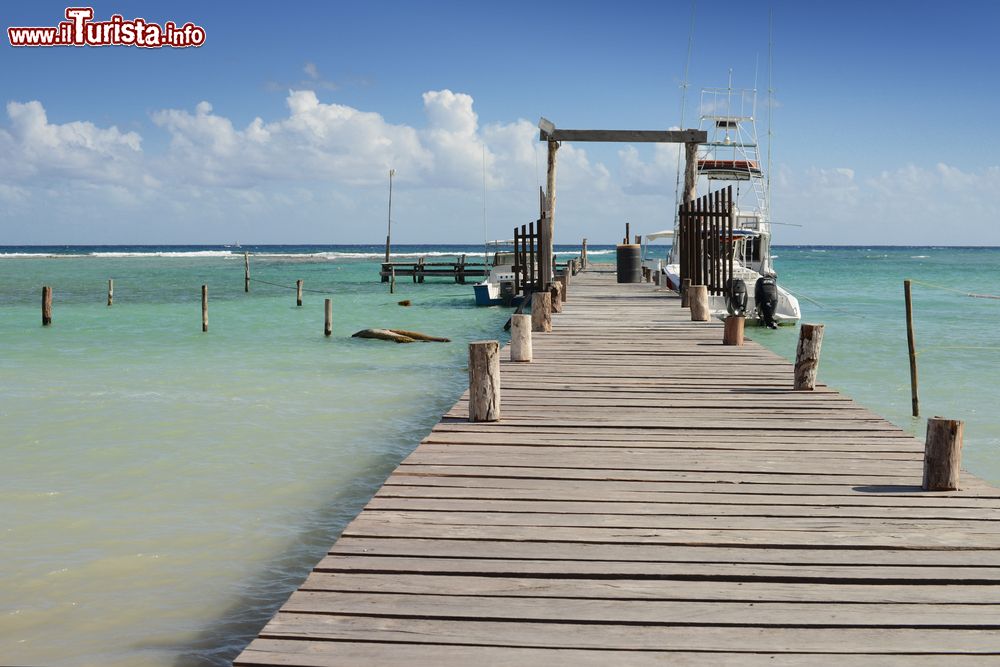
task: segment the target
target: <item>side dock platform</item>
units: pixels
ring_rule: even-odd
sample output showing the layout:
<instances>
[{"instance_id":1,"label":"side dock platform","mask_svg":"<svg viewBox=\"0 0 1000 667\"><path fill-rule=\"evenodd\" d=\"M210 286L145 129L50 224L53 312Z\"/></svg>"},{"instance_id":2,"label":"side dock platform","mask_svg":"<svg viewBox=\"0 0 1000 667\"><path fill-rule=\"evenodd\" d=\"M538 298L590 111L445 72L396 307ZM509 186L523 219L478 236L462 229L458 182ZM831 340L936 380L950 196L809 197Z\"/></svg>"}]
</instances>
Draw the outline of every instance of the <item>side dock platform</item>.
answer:
<instances>
[{"instance_id":1,"label":"side dock platform","mask_svg":"<svg viewBox=\"0 0 1000 667\"><path fill-rule=\"evenodd\" d=\"M847 397L821 384L813 391L792 391L793 365L749 339L743 347L722 346L722 323L692 322L676 296L647 284L616 284L613 272L591 271L573 277L563 312L553 316L553 332L534 334L532 363L501 362L501 422L468 423L467 392L399 466L289 600L235 662L241 666L653 665L1000 665L1000 490L964 472L961 492L922 492L923 443Z\"/></svg>"}]
</instances>

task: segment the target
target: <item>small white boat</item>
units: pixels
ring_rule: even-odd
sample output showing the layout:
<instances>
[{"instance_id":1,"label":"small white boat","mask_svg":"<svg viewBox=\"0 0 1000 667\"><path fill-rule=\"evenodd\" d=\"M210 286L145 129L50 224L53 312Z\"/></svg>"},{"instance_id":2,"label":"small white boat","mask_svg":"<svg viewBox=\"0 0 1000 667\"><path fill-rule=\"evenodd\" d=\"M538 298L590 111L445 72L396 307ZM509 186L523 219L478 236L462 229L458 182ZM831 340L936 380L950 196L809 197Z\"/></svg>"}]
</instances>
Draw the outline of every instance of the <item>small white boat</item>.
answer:
<instances>
[{"instance_id":1,"label":"small white boat","mask_svg":"<svg viewBox=\"0 0 1000 667\"><path fill-rule=\"evenodd\" d=\"M490 267L489 273L483 282L474 285L475 300L477 306L490 306L497 305L516 306L521 298L514 295L514 287L515 279L514 274L515 254L513 250L506 251L499 248L513 246L513 241L492 241L487 244L487 263Z\"/></svg>"}]
</instances>

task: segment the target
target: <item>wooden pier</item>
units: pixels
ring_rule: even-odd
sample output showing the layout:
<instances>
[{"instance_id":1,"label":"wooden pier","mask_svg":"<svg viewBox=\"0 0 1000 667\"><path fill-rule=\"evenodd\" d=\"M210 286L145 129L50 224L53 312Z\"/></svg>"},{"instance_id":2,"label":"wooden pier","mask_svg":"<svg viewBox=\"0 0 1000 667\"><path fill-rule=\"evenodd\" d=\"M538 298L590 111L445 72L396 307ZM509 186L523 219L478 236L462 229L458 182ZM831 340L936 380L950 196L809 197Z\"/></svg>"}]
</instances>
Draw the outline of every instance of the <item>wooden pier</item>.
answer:
<instances>
[{"instance_id":1,"label":"wooden pier","mask_svg":"<svg viewBox=\"0 0 1000 667\"><path fill-rule=\"evenodd\" d=\"M477 263L466 262L464 254L456 261L426 262L421 258L415 262L385 262L381 264L380 273L381 282L389 282L393 275L398 278L405 277L411 277L413 283L423 283L426 278L449 278L459 284L465 284L467 279L475 278L480 280L489 274L489 267L481 262Z\"/></svg>"},{"instance_id":2,"label":"wooden pier","mask_svg":"<svg viewBox=\"0 0 1000 667\"><path fill-rule=\"evenodd\" d=\"M1000 665L1000 490L964 473L961 492L921 492L923 443L834 390L792 391L792 365L749 339L744 347L723 346L721 322L693 322L674 296L645 284L615 284L613 273L589 272L576 277L551 333L534 334L533 362L511 363L503 351L501 421L470 424L465 395L389 478L302 585L241 655L235 665L602 665Z\"/></svg>"}]
</instances>

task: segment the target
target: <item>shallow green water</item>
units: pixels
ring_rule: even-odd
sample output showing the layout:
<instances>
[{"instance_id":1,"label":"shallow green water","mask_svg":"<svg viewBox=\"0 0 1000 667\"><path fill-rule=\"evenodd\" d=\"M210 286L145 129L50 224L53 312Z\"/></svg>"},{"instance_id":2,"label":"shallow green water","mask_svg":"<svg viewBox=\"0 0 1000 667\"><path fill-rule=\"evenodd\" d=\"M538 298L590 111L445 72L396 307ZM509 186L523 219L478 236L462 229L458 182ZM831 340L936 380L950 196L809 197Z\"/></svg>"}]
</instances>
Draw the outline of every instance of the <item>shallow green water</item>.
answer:
<instances>
[{"instance_id":1,"label":"shallow green water","mask_svg":"<svg viewBox=\"0 0 1000 667\"><path fill-rule=\"evenodd\" d=\"M133 255L116 250L47 249L50 257L17 257L0 248L0 441L5 456L0 475L0 650L4 664L163 666L225 664L264 623L403 456L409 452L465 387L466 341L500 337L509 310L474 308L470 287L441 282L417 285L401 280L394 296L377 280L376 248L271 249L254 258L253 278L289 286L302 277L307 287L334 295L334 337L322 336L324 294L306 292L304 307L295 307L294 291L256 282L249 296L243 293L243 257L217 248L207 254ZM903 277L994 295L1000 249L871 248L778 248L779 281L803 297L804 320L826 324L820 378L922 437L923 422L911 417L902 291ZM914 295L923 412L966 420L965 466L1000 484L1000 429L994 380L1000 358L1000 303L916 285ZM355 330L377 326L413 329L454 338L451 344L400 345L349 338ZM749 335L788 358L794 355L797 329L751 330ZM54 326L40 327L40 285L55 289ZM210 332L200 332L200 286L210 285ZM115 278L115 306L104 306L107 278ZM449 252L448 248L409 248L404 253ZM413 299L410 309L396 305L399 299Z\"/></svg>"}]
</instances>

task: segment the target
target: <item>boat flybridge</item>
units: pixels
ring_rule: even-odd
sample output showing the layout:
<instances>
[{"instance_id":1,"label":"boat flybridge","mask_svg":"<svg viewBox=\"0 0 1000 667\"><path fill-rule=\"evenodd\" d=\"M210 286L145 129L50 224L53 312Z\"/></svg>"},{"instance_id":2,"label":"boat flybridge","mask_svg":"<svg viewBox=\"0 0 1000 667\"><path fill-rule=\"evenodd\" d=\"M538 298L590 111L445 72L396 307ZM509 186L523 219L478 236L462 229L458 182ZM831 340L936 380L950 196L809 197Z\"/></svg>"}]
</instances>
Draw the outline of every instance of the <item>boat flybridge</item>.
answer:
<instances>
[{"instance_id":1,"label":"boat flybridge","mask_svg":"<svg viewBox=\"0 0 1000 667\"><path fill-rule=\"evenodd\" d=\"M769 181L762 167L755 123L756 90L734 90L731 85L727 88L703 89L701 99L701 129L707 130L709 141L700 146L697 156L697 173L699 182L707 181L710 191L730 184L734 191L733 234L727 241L733 252L733 273L724 295L710 296L710 307L714 315L745 313L748 319L772 327L781 324L795 324L801 316L798 300L785 289L777 285L771 252L771 224L769 216ZM678 244L673 243L665 268L667 285L674 289L680 288L680 250ZM646 240L668 236L667 232L657 232ZM680 216L675 219L675 236Z\"/></svg>"}]
</instances>

